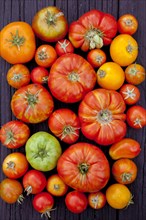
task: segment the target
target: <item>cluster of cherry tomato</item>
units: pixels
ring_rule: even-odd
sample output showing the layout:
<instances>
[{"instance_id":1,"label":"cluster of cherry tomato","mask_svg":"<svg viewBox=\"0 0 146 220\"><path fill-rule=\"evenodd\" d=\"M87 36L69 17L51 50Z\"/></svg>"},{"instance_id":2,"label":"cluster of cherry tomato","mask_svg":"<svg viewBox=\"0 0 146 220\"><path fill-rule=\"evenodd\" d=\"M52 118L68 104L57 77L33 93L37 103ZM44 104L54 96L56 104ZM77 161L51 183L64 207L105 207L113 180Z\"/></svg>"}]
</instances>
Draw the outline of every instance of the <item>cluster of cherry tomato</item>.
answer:
<instances>
[{"instance_id":1,"label":"cluster of cherry tomato","mask_svg":"<svg viewBox=\"0 0 146 220\"><path fill-rule=\"evenodd\" d=\"M126 138L127 124L133 128L140 129L146 125L146 110L141 106L135 105L140 98L140 92L137 86L145 80L145 70L142 65L134 63L138 55L138 44L132 36L138 29L138 21L133 15L127 14L120 17L118 21L111 15L97 10L92 10L81 16L78 20L71 23L69 27L62 11L55 7L49 6L38 11L34 17L31 26L25 22L13 22L4 27L0 33L1 51L0 56L13 66L7 71L7 83L16 90L11 99L11 109L17 120L10 121L2 126L0 132L0 139L3 145L11 149L17 149L25 145L25 154L18 152L13 152L4 159L2 166L3 172L7 178L0 183L0 197L8 203L22 202L24 194L34 194L32 205L38 212L43 213L49 217L54 205L54 197L65 196L66 207L72 212L81 213L87 208L88 204L94 209L101 209L107 202L112 208L121 209L132 203L132 195L127 186L135 180L137 175L137 166L131 159L139 155L141 149L139 143L134 139ZM108 183L110 176L110 167L107 158L98 146L84 142L78 142L81 133L88 139L102 146L110 146L109 155L115 161L111 169L112 175L117 182L108 187L105 194L101 191ZM41 131L31 135L29 123L37 124L47 120L50 133ZM64 104L78 104L78 115L71 108L63 108L55 109L54 99ZM25 63L33 60L38 65L30 70ZM46 178L45 172L58 168L56 173ZM35 35L44 42L36 48ZM106 49L109 49L110 56L112 61L107 62ZM71 145L66 150L62 149L61 142ZM80 48L83 52L83 56L76 54ZM22 185L20 182L18 178L22 178ZM64 37L68 34L68 39Z\"/></svg>"}]
</instances>

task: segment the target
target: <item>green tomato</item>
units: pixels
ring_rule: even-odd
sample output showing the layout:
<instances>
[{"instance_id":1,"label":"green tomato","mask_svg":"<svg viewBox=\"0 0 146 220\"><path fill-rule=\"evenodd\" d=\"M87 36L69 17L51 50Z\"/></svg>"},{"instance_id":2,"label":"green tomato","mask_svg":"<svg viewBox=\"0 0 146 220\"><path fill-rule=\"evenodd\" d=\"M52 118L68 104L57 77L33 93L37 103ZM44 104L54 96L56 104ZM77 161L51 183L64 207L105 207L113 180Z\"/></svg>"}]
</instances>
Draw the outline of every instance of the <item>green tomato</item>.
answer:
<instances>
[{"instance_id":1,"label":"green tomato","mask_svg":"<svg viewBox=\"0 0 146 220\"><path fill-rule=\"evenodd\" d=\"M46 132L41 131L32 135L27 141L25 146L26 156L27 159L30 164L34 169L42 171L49 171L55 168L57 164L57 162L62 152L62 150L59 142L55 137L50 134Z\"/></svg>"}]
</instances>

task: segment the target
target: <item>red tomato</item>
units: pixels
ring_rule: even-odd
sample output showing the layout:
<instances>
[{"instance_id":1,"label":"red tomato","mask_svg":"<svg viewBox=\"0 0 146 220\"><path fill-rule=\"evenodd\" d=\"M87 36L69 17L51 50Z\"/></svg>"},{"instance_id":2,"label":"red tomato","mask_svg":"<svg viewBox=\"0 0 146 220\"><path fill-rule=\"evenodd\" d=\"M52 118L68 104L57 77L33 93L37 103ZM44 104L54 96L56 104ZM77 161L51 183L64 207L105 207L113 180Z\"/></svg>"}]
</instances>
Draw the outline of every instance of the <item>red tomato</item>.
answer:
<instances>
[{"instance_id":1,"label":"red tomato","mask_svg":"<svg viewBox=\"0 0 146 220\"><path fill-rule=\"evenodd\" d=\"M21 153L17 152L13 152L15 153L12 153L6 156L2 164L2 169L5 175L10 178L12 179L16 179L21 177L25 174L28 169L29 165L25 155Z\"/></svg>"},{"instance_id":2,"label":"red tomato","mask_svg":"<svg viewBox=\"0 0 146 220\"><path fill-rule=\"evenodd\" d=\"M0 139L3 145L7 147L7 148L14 149L21 147L25 144L28 139L30 135L30 130L28 126L22 122L20 121L13 120L8 122L1 127L0 134Z\"/></svg>"},{"instance_id":3,"label":"red tomato","mask_svg":"<svg viewBox=\"0 0 146 220\"><path fill-rule=\"evenodd\" d=\"M80 101L84 96L85 94L93 89L96 83L96 74L92 66L82 57L76 54L65 54L58 58L51 68L48 80L48 85L54 97L63 102L68 103L72 103Z\"/></svg>"},{"instance_id":4,"label":"red tomato","mask_svg":"<svg viewBox=\"0 0 146 220\"><path fill-rule=\"evenodd\" d=\"M88 202L91 208L96 209L100 209L104 207L106 203L106 198L105 193L104 195L101 191L97 191L99 192L91 193L88 195Z\"/></svg>"},{"instance_id":5,"label":"red tomato","mask_svg":"<svg viewBox=\"0 0 146 220\"><path fill-rule=\"evenodd\" d=\"M146 109L141 106L137 105L137 106L135 105L131 107L127 110L126 116L127 114L127 122L130 127L138 129L142 128L142 127L146 126Z\"/></svg>"},{"instance_id":6,"label":"red tomato","mask_svg":"<svg viewBox=\"0 0 146 220\"><path fill-rule=\"evenodd\" d=\"M140 98L140 90L135 86L131 84L124 84L120 89L120 91L119 91L122 96L124 100L127 105L132 105L136 103Z\"/></svg>"},{"instance_id":7,"label":"red tomato","mask_svg":"<svg viewBox=\"0 0 146 220\"><path fill-rule=\"evenodd\" d=\"M65 203L69 211L70 211L74 213L81 213L85 210L86 210L88 203L87 197L86 197L84 193L76 191L72 191L68 193L65 198Z\"/></svg>"},{"instance_id":8,"label":"red tomato","mask_svg":"<svg viewBox=\"0 0 146 220\"><path fill-rule=\"evenodd\" d=\"M106 62L106 55L104 51L100 49L94 49L90 51L89 51L87 55L87 59L90 64L94 67L97 68L95 67L99 67Z\"/></svg>"},{"instance_id":9,"label":"red tomato","mask_svg":"<svg viewBox=\"0 0 146 220\"><path fill-rule=\"evenodd\" d=\"M71 110L66 108L62 108L53 112L50 116L48 122L49 129L51 130L54 135L58 137L58 138L66 143L71 144L77 141L79 137L80 123L79 119L75 113Z\"/></svg>"},{"instance_id":10,"label":"red tomato","mask_svg":"<svg viewBox=\"0 0 146 220\"><path fill-rule=\"evenodd\" d=\"M47 69L43 67L39 66L34 68L33 68L30 74L32 82L35 83L43 84L48 82L48 79L49 73Z\"/></svg>"},{"instance_id":11,"label":"red tomato","mask_svg":"<svg viewBox=\"0 0 146 220\"><path fill-rule=\"evenodd\" d=\"M130 14L125 14L121 16L120 17L118 20L118 29L119 33L124 34L128 34L132 35L137 31L138 27L138 21L134 15Z\"/></svg>"},{"instance_id":12,"label":"red tomato","mask_svg":"<svg viewBox=\"0 0 146 220\"><path fill-rule=\"evenodd\" d=\"M107 45L111 43L112 39L116 35L117 31L117 22L115 18L111 15L100 11L98 10L91 10L82 15L77 21L72 22L69 28L69 38L71 42L75 48L80 48L84 51L88 51L89 49L100 48L104 45Z\"/></svg>"},{"instance_id":13,"label":"red tomato","mask_svg":"<svg viewBox=\"0 0 146 220\"><path fill-rule=\"evenodd\" d=\"M64 151L64 152L60 157L58 161L57 168L59 176L61 177L65 184L69 185L69 186L78 191L85 192L96 192L98 191L106 185L109 179L110 174L110 170L108 161L106 157L102 151L96 146L87 143L81 142L82 143L77 143L73 145L72 145Z\"/></svg>"},{"instance_id":14,"label":"red tomato","mask_svg":"<svg viewBox=\"0 0 146 220\"><path fill-rule=\"evenodd\" d=\"M26 193L27 191L27 195L32 194L36 194L42 192L46 186L47 182L45 175L40 171L36 170L29 170L23 177L23 188L24 186Z\"/></svg>"},{"instance_id":15,"label":"red tomato","mask_svg":"<svg viewBox=\"0 0 146 220\"><path fill-rule=\"evenodd\" d=\"M58 55L59 56L63 55L67 53L73 53L74 52L74 48L70 41L67 39L62 39L56 43L55 48L56 51Z\"/></svg>"},{"instance_id":16,"label":"red tomato","mask_svg":"<svg viewBox=\"0 0 146 220\"><path fill-rule=\"evenodd\" d=\"M126 119L126 115L124 113L126 107L123 99L121 95L121 94L116 91L112 90L101 89L97 89L90 92L86 95L82 101L79 106L79 116L81 124L81 129L83 134L89 139L93 140L99 144L104 145L109 145L118 141L122 139L126 134L126 123L123 121Z\"/></svg>"},{"instance_id":17,"label":"red tomato","mask_svg":"<svg viewBox=\"0 0 146 220\"><path fill-rule=\"evenodd\" d=\"M38 123L43 121L47 119L53 110L54 106L54 103L52 97L48 91L41 85L37 84L32 84L25 86L17 90L12 97L11 104L11 108L13 113L16 117L17 118L27 123Z\"/></svg>"}]
</instances>

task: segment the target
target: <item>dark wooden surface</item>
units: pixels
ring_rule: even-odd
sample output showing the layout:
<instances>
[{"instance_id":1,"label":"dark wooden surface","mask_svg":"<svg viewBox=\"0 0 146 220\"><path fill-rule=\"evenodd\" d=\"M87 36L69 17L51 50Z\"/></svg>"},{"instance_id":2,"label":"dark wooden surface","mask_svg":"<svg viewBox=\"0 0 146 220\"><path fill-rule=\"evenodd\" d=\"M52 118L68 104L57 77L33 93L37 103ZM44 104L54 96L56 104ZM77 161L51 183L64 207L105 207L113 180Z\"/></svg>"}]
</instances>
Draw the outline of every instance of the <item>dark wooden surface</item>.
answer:
<instances>
[{"instance_id":1,"label":"dark wooden surface","mask_svg":"<svg viewBox=\"0 0 146 220\"><path fill-rule=\"evenodd\" d=\"M139 55L137 61L138 62L146 67L146 0L77 0L6 0L0 0L0 29L1 29L10 22L19 20L27 22L31 24L32 18L37 11L45 6L54 5L60 8L64 13L70 23L88 10L95 8L112 14L117 18L121 15L127 13L131 13L135 15L139 22L139 28L137 32L134 36L138 42L139 46ZM135 139L140 142L142 150L140 155L134 159L138 167L138 176L135 182L128 186L134 196L134 205L132 205L126 209L118 211L113 209L107 205L102 209L98 211L96 211L88 207L86 211L78 215L70 213L66 208L64 204L64 198L55 199L55 203L57 208L56 211L52 212L52 220L142 220L146 219L146 152L145 148L146 142L146 128L139 130L135 130L129 127L127 136ZM33 210L31 202L33 197L31 196L25 200L22 206L17 204L11 205L7 204L0 199L0 220L41 220L40 214ZM0 125L1 125L15 118L12 114L10 108L10 103L11 97L15 90L8 85L6 81L6 74L10 66L7 62L0 58ZM139 86L141 93L141 97L138 103L144 107L146 107L146 82L144 82ZM14 152L1 145L0 152L0 165L8 153ZM48 130L46 122L35 126L31 125L31 132L42 130ZM0 168L0 181L5 178ZM20 151L24 151L23 147ZM31 64L28 65L31 69Z\"/></svg>"}]
</instances>

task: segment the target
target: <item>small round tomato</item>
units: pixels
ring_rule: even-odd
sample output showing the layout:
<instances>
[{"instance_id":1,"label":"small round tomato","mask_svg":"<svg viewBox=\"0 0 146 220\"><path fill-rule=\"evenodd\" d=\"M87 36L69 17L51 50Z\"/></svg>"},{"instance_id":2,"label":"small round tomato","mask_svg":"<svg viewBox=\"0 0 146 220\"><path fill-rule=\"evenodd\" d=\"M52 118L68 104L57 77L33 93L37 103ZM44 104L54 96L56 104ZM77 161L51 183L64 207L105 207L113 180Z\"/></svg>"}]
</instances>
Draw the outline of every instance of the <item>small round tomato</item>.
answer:
<instances>
[{"instance_id":1,"label":"small round tomato","mask_svg":"<svg viewBox=\"0 0 146 220\"><path fill-rule=\"evenodd\" d=\"M110 48L110 55L113 61L117 63L121 66L127 66L133 63L136 59L138 55L138 44L137 42L131 35L127 34L119 34L119 35L115 37L111 43Z\"/></svg>"},{"instance_id":2,"label":"small round tomato","mask_svg":"<svg viewBox=\"0 0 146 220\"><path fill-rule=\"evenodd\" d=\"M118 159L120 160L115 161L112 167L112 174L115 180L119 183L124 184L128 184L133 183L137 176L137 167L135 163L131 160L127 158L128 159L124 158L122 159Z\"/></svg>"},{"instance_id":3,"label":"small round tomato","mask_svg":"<svg viewBox=\"0 0 146 220\"><path fill-rule=\"evenodd\" d=\"M27 193L27 195L32 194L36 194L42 192L46 186L47 182L45 175L41 172L37 170L29 170L23 177L22 183L23 181L23 186L25 190Z\"/></svg>"},{"instance_id":4,"label":"small round tomato","mask_svg":"<svg viewBox=\"0 0 146 220\"><path fill-rule=\"evenodd\" d=\"M99 67L106 62L106 55L104 51L100 49L94 49L90 51L89 51L87 55L87 59L90 64L94 67L96 68Z\"/></svg>"},{"instance_id":5,"label":"small round tomato","mask_svg":"<svg viewBox=\"0 0 146 220\"><path fill-rule=\"evenodd\" d=\"M7 75L7 81L9 85L17 89L18 89L23 86L28 85L30 81L30 72L29 70L25 65L21 64L16 64L14 65L8 70Z\"/></svg>"},{"instance_id":6,"label":"small round tomato","mask_svg":"<svg viewBox=\"0 0 146 220\"><path fill-rule=\"evenodd\" d=\"M28 139L30 135L30 130L28 126L22 122L21 121L13 120L14 121L10 121L3 125L0 130L0 139L3 145L7 147L7 148L14 149L21 147L25 144Z\"/></svg>"},{"instance_id":7,"label":"small round tomato","mask_svg":"<svg viewBox=\"0 0 146 220\"><path fill-rule=\"evenodd\" d=\"M20 182L19 181L7 178L3 180L2 180L0 184L0 195L1 199L7 203L12 204L16 202L21 202L23 198L22 194L23 192L23 188Z\"/></svg>"},{"instance_id":8,"label":"small round tomato","mask_svg":"<svg viewBox=\"0 0 146 220\"><path fill-rule=\"evenodd\" d=\"M88 202L87 198L84 193L77 191L72 191L68 193L65 198L65 202L66 206L68 209L70 211L74 213L81 213L87 208Z\"/></svg>"},{"instance_id":9,"label":"small round tomato","mask_svg":"<svg viewBox=\"0 0 146 220\"><path fill-rule=\"evenodd\" d=\"M119 183L116 183L111 185L107 188L106 193L106 198L108 203L112 208L117 209L122 209L127 207L131 204L133 204L132 197L132 195L130 191L127 186L124 185Z\"/></svg>"},{"instance_id":10,"label":"small round tomato","mask_svg":"<svg viewBox=\"0 0 146 220\"><path fill-rule=\"evenodd\" d=\"M56 51L58 55L59 56L63 55L67 53L74 53L74 48L71 42L67 39L62 39L56 43L55 48Z\"/></svg>"},{"instance_id":11,"label":"small round tomato","mask_svg":"<svg viewBox=\"0 0 146 220\"><path fill-rule=\"evenodd\" d=\"M88 196L88 202L90 207L94 209L100 209L104 207L106 203L106 198L105 194L100 191L97 192L93 193L90 193Z\"/></svg>"},{"instance_id":12,"label":"small round tomato","mask_svg":"<svg viewBox=\"0 0 146 220\"><path fill-rule=\"evenodd\" d=\"M34 68L33 68L30 74L31 80L34 84L35 83L43 84L48 82L48 79L49 73L47 69L43 67L39 66Z\"/></svg>"},{"instance_id":13,"label":"small round tomato","mask_svg":"<svg viewBox=\"0 0 146 220\"><path fill-rule=\"evenodd\" d=\"M58 137L58 138L66 143L71 144L77 141L79 137L80 126L80 122L78 116L71 110L66 108L62 108L53 112L50 116L48 122L49 129L51 130L54 135Z\"/></svg>"},{"instance_id":14,"label":"small round tomato","mask_svg":"<svg viewBox=\"0 0 146 220\"><path fill-rule=\"evenodd\" d=\"M25 155L19 152L15 152L13 153L12 153L6 156L2 164L2 169L4 174L8 177L12 179L16 179L21 177L25 174L28 169L29 165Z\"/></svg>"},{"instance_id":15,"label":"small round tomato","mask_svg":"<svg viewBox=\"0 0 146 220\"><path fill-rule=\"evenodd\" d=\"M138 85L142 83L145 80L146 74L145 68L142 65L138 64L134 63L136 64L132 64L128 66L127 67L125 70L125 78L127 82L132 84L134 85Z\"/></svg>"},{"instance_id":16,"label":"small round tomato","mask_svg":"<svg viewBox=\"0 0 146 220\"><path fill-rule=\"evenodd\" d=\"M50 212L54 210L55 209L52 209L54 205L54 199L51 194L50 194L47 192L41 192L34 196L32 203L35 210L40 213L42 214L41 217L44 214L46 217L51 218Z\"/></svg>"},{"instance_id":17,"label":"small round tomato","mask_svg":"<svg viewBox=\"0 0 146 220\"><path fill-rule=\"evenodd\" d=\"M98 69L97 74L97 82L102 88L107 89L118 90L123 84L125 79L125 75L123 69L117 63L111 62L106 62Z\"/></svg>"},{"instance_id":18,"label":"small round tomato","mask_svg":"<svg viewBox=\"0 0 146 220\"><path fill-rule=\"evenodd\" d=\"M122 34L128 34L132 35L137 31L138 27L138 21L134 15L130 14L125 14L121 16L120 17L118 20L118 32Z\"/></svg>"},{"instance_id":19,"label":"small round tomato","mask_svg":"<svg viewBox=\"0 0 146 220\"><path fill-rule=\"evenodd\" d=\"M46 188L49 193L50 193L54 196L61 196L65 195L68 189L68 187L59 176L58 174L54 174L52 175L48 178Z\"/></svg>"},{"instance_id":20,"label":"small round tomato","mask_svg":"<svg viewBox=\"0 0 146 220\"><path fill-rule=\"evenodd\" d=\"M57 58L57 54L55 50L51 45L44 44L40 46L39 46L36 51L35 56L35 60L38 65L46 68L50 67L55 61Z\"/></svg>"},{"instance_id":21,"label":"small round tomato","mask_svg":"<svg viewBox=\"0 0 146 220\"><path fill-rule=\"evenodd\" d=\"M133 106L128 109L126 114L127 118L127 122L129 126L133 128L140 129L145 126L146 126L146 109L141 106L137 105L137 106L135 105Z\"/></svg>"},{"instance_id":22,"label":"small round tomato","mask_svg":"<svg viewBox=\"0 0 146 220\"><path fill-rule=\"evenodd\" d=\"M124 84L120 89L120 91L119 91L122 96L124 100L127 105L132 105L136 103L137 103L140 98L140 90L135 86L131 84Z\"/></svg>"}]
</instances>

